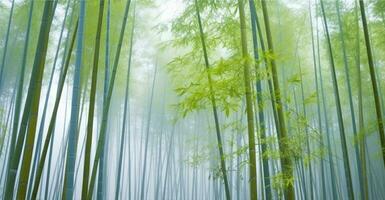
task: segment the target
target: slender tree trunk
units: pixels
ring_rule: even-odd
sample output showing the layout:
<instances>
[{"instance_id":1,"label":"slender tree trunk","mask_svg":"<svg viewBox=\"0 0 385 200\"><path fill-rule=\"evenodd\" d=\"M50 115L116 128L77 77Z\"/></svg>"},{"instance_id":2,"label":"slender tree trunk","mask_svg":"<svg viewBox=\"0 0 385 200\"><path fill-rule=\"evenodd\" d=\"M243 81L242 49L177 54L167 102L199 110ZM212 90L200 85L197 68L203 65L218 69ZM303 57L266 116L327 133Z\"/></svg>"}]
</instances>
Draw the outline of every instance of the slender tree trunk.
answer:
<instances>
[{"instance_id":1,"label":"slender tree trunk","mask_svg":"<svg viewBox=\"0 0 385 200\"><path fill-rule=\"evenodd\" d=\"M368 200L369 198L368 179L367 175L366 152L366 134L364 124L363 98L361 70L360 65L360 38L359 34L360 30L359 24L358 9L357 1L355 1L355 19L357 24L356 29L356 60L355 58L357 73L358 95L358 107L359 133L362 137L363 138L359 137L360 155L360 160L362 168L361 170L362 180L361 184L363 189L361 196L362 200Z\"/></svg>"},{"instance_id":2,"label":"slender tree trunk","mask_svg":"<svg viewBox=\"0 0 385 200\"><path fill-rule=\"evenodd\" d=\"M344 34L344 30L342 26L342 23L340 11L340 5L339 1L340 0L336 1L337 15L339 29L340 33L339 34L341 42L343 56L344 68L348 93L351 119L352 121L353 134L356 138L357 132L356 119L354 109L354 105L352 97L352 90L351 88L349 66L347 57L345 41ZM363 199L364 192L362 172L362 168L361 163L359 159L359 148L357 143L355 143L354 148L355 148L355 152L357 168L358 172L357 173L359 178L359 182L361 198Z\"/></svg>"},{"instance_id":3,"label":"slender tree trunk","mask_svg":"<svg viewBox=\"0 0 385 200\"><path fill-rule=\"evenodd\" d=\"M381 143L381 149L384 165L385 167L385 138L384 125L382 117L381 106L379 95L379 91L377 83L374 65L373 57L369 35L369 32L366 18L365 7L363 0L359 0L359 2L361 14L362 23L364 31L364 36L367 53L369 70L370 70L370 74L373 92L373 96L375 103L376 112L378 128L380 141Z\"/></svg>"},{"instance_id":4,"label":"slender tree trunk","mask_svg":"<svg viewBox=\"0 0 385 200\"><path fill-rule=\"evenodd\" d=\"M77 34L77 40L76 59L74 73L72 95L71 116L70 120L68 136L68 145L65 168L65 173L63 193L62 199L69 200L73 198L74 188L74 173L76 157L77 148L78 126L79 120L79 116L81 89L80 87L81 83L81 73L83 54L83 40L85 36L84 34L85 20L85 15L86 1L84 0L80 0L79 23L79 28Z\"/></svg>"},{"instance_id":5,"label":"slender tree trunk","mask_svg":"<svg viewBox=\"0 0 385 200\"><path fill-rule=\"evenodd\" d=\"M309 135L308 125L306 123L305 125L306 143L306 149L309 161L309 167L308 165L309 171L309 179L310 195L310 199L314 199L313 196L314 198L313 181L313 174L311 158L310 140ZM301 96L303 111L303 116L306 122L307 120L307 113L305 101L304 89L302 72L300 60L298 65L300 77L301 83L300 81L301 92Z\"/></svg>"},{"instance_id":6,"label":"slender tree trunk","mask_svg":"<svg viewBox=\"0 0 385 200\"><path fill-rule=\"evenodd\" d=\"M71 49L71 53L72 51L73 45L72 40L75 41L73 37L73 40L70 35L71 31L71 27L73 27L73 24L75 16L76 15L74 11L76 7L77 4L75 4L73 9L72 9L70 22L68 27L69 27L67 32L66 35L66 42L63 54L61 63L59 81L56 92L56 96L58 96L58 93L62 91L63 88L59 88L62 87L60 83L65 70L69 69L68 68L68 63L66 66L65 64L67 59L68 49L70 45L70 43L72 44ZM50 149L49 150L49 157L47 165L47 174L45 184L45 198L43 198L47 200L50 183L50 179L51 167L53 148L53 142L49 144L48 143ZM48 142L50 140L51 136L50 137L50 132L48 131L47 136L48 139L49 138ZM56 141L55 140L55 135L52 135L52 141ZM48 127L48 130L53 129L49 127ZM56 115L56 113L52 113L52 115ZM43 162L45 162L45 158L44 157ZM75 28L77 29L77 23ZM44 148L42 153L43 155L44 150ZM65 122L62 123L65 124ZM65 73L67 72L66 70ZM55 101L56 103L56 98ZM55 111L55 106L54 109ZM50 123L49 126L51 125Z\"/></svg>"},{"instance_id":7,"label":"slender tree trunk","mask_svg":"<svg viewBox=\"0 0 385 200\"><path fill-rule=\"evenodd\" d=\"M334 165L334 161L332 153L331 138L330 139L331 134L329 125L329 121L326 103L326 98L323 81L323 77L321 69L322 64L321 64L320 43L318 23L317 19L316 28L317 53L318 71L320 83L320 88L322 104L324 120L325 120L325 127L328 152L328 159L330 174L332 193L332 195L333 199L337 199L337 193L338 187L337 180L337 176L335 172Z\"/></svg>"},{"instance_id":8,"label":"slender tree trunk","mask_svg":"<svg viewBox=\"0 0 385 200\"><path fill-rule=\"evenodd\" d=\"M27 195L28 199L31 197L32 187L33 181L35 177L36 166L37 166L40 156L41 150L41 146L43 139L43 135L46 118L47 109L52 85L56 67L56 65L59 53L60 47L62 42L62 38L66 22L66 20L70 5L70 1L68 1L67 4L62 25L58 43L55 55L49 82L48 87L47 93L45 99L43 111L42 116L40 120L40 124L37 139L36 149L35 152L32 166L30 182L31 182L30 187L28 187L28 191Z\"/></svg>"},{"instance_id":9,"label":"slender tree trunk","mask_svg":"<svg viewBox=\"0 0 385 200\"><path fill-rule=\"evenodd\" d=\"M6 176L8 175L10 168L11 161L15 146L18 130L20 115L21 106L23 97L23 90L25 75L26 64L27 60L27 56L29 44L31 26L33 13L34 1L31 1L29 11L29 15L27 28L25 37L25 41L23 49L23 53L21 69L20 70L20 78L18 81L18 87L16 97L15 109L13 119L13 125L9 150L8 163L7 162Z\"/></svg>"},{"instance_id":10,"label":"slender tree trunk","mask_svg":"<svg viewBox=\"0 0 385 200\"><path fill-rule=\"evenodd\" d=\"M257 28L260 44L262 52L266 52L265 43L264 45L262 30L258 17L258 13L255 13L255 21ZM277 105L273 102L275 101L271 101L272 109L273 110L274 122L277 128L278 126L279 128L279 121L277 113ZM272 100L275 99L274 94L274 90L272 82L270 78L267 80L270 97ZM263 59L266 66L268 66L269 60L268 62L267 56L263 56ZM280 130L278 129L276 129L278 138L280 137Z\"/></svg>"},{"instance_id":11,"label":"slender tree trunk","mask_svg":"<svg viewBox=\"0 0 385 200\"><path fill-rule=\"evenodd\" d=\"M88 116L87 130L86 139L86 144L84 158L84 170L82 183L82 199L86 199L88 190L89 173L91 153L91 146L93 130L94 113L95 103L96 92L96 88L98 69L100 42L101 32L103 19L104 7L104 0L99 0L99 8L98 21L96 33L95 44L95 48L93 60L93 66L91 82L90 100Z\"/></svg>"},{"instance_id":12,"label":"slender tree trunk","mask_svg":"<svg viewBox=\"0 0 385 200\"><path fill-rule=\"evenodd\" d=\"M333 83L334 94L337 110L336 109L338 119L338 123L340 135L343 158L344 169L346 181L347 189L347 194L349 199L354 200L354 196L353 187L350 168L349 159L348 153L344 126L342 112L339 92L336 74L335 69L335 65L332 50L331 42L327 23L326 16L324 8L323 0L320 0L321 5L321 9L323 17L324 25L325 29L329 55L330 59L331 74Z\"/></svg>"},{"instance_id":13,"label":"slender tree trunk","mask_svg":"<svg viewBox=\"0 0 385 200\"><path fill-rule=\"evenodd\" d=\"M296 170L299 177L302 177L297 181L299 182L298 185L299 189L298 189L303 196L304 199L308 199L308 195L306 183L305 173L303 161L302 156L304 156L301 151L300 157L299 155L295 158ZM293 93L293 96L295 108L295 113L298 115L300 115L299 107L297 98L296 89L294 88L292 89ZM295 129L296 129L297 133L301 134L302 130L301 131L301 126L303 122L301 121L300 117L297 117L295 122L297 125ZM306 145L306 153L309 157L310 156L309 152L308 137L305 138L307 144ZM300 74L302 73L300 72L299 72ZM307 132L306 135L307 137Z\"/></svg>"},{"instance_id":14,"label":"slender tree trunk","mask_svg":"<svg viewBox=\"0 0 385 200\"><path fill-rule=\"evenodd\" d=\"M106 100L107 95L108 91L108 86L110 79L110 30L111 0L107 0L107 9L106 30L106 37L105 58L105 68L104 81L103 98L103 102L107 101ZM102 146L102 153L100 157L100 158L97 183L97 199L99 199L103 198L104 191L105 167L105 159L106 154L105 150L106 146ZM105 145L109 144L107 142ZM103 139L106 140L106 138Z\"/></svg>"},{"instance_id":15,"label":"slender tree trunk","mask_svg":"<svg viewBox=\"0 0 385 200\"><path fill-rule=\"evenodd\" d=\"M96 151L95 156L94 162L91 175L91 179L89 187L87 194L87 199L91 199L95 182L97 169L97 165L98 165L101 153L103 153L103 148L105 143L105 139L104 138L106 133L108 116L109 112L109 108L111 101L114 85L120 54L121 48L123 43L123 39L128 15L129 8L132 0L128 0L126 4L126 6L123 19L122 26L120 34L116 53L113 65L113 69L109 83L108 88L108 93L105 101L103 107L102 121L100 131L99 138Z\"/></svg>"},{"instance_id":16,"label":"slender tree trunk","mask_svg":"<svg viewBox=\"0 0 385 200\"><path fill-rule=\"evenodd\" d=\"M0 138L1 142L0 147L0 158L1 156L3 151L4 145L5 142L6 144L6 151L8 151L10 149L8 148L11 137L11 135L7 134L8 130L12 125L12 121L11 116L13 115L15 99L16 99L17 87L16 88L17 82L15 82L15 84L14 88L10 97L10 102L7 109L6 108L7 112L5 119L4 127L1 128L3 132L3 136ZM2 172L5 172L5 170L7 167L6 163L5 162L3 167L2 165ZM9 154L5 153L4 155L5 157L4 161L8 160L7 159L6 156ZM3 173L2 173L0 178L0 182L1 181L3 177ZM7 136L7 141L5 141L5 140Z\"/></svg>"},{"instance_id":17,"label":"slender tree trunk","mask_svg":"<svg viewBox=\"0 0 385 200\"><path fill-rule=\"evenodd\" d=\"M281 98L280 89L277 72L275 60L273 59L269 59L269 64L271 68L273 82L275 95L274 94L275 99L274 100L277 105L277 112L279 124L279 127L277 127L280 133L279 148L282 155L283 152L287 153L289 149L287 141L289 139L287 134L284 116L283 105ZM265 26L267 41L269 53L274 53L274 51L271 33L270 26L269 18L267 9L266 0L261 0ZM290 156L286 155L281 158L281 164L283 172L285 178L293 178L293 171L292 162ZM293 184L289 183L285 190L285 197L289 200L295 199L295 194Z\"/></svg>"},{"instance_id":18,"label":"slender tree trunk","mask_svg":"<svg viewBox=\"0 0 385 200\"><path fill-rule=\"evenodd\" d=\"M26 194L28 186L32 187L33 181L33 177L34 171L30 172L30 169L32 157L32 153L34 152L35 140L36 131L39 114L40 99L42 84L43 76L45 67L45 63L49 39L49 35L50 29L55 11L57 5L57 1L54 1L51 10L48 10L48 16L43 20L47 21L48 30L47 30L45 38L45 43L42 49L44 56L41 61L39 72L38 71L36 84L34 90L34 94L31 100L31 108L29 116L27 137L24 145L23 158L20 171L19 182L17 196L18 199L22 199L26 198ZM39 151L39 142L35 150L35 156ZM28 175L32 174L31 179Z\"/></svg>"},{"instance_id":19,"label":"slender tree trunk","mask_svg":"<svg viewBox=\"0 0 385 200\"><path fill-rule=\"evenodd\" d=\"M29 173L29 167L33 150L34 138L38 112L42 77L44 69L48 43L49 33L54 12L53 7L54 1L48 0L44 3L44 8L38 41L32 73L26 101L24 108L22 123L14 152L12 156L10 170L7 179L5 198L8 199L13 199L13 193L17 171L19 165L24 142L27 123L29 124L28 138L26 139L24 151L22 169L20 173L19 190L19 197L24 199Z\"/></svg>"},{"instance_id":20,"label":"slender tree trunk","mask_svg":"<svg viewBox=\"0 0 385 200\"><path fill-rule=\"evenodd\" d=\"M172 150L174 138L175 126L173 126L170 137L170 141L167 156L166 167L164 183L163 184L162 200L165 200L166 194L166 190L167 182L168 182L167 180L169 176L168 174L171 166L170 167L171 163L170 158L172 157L170 156L174 153L170 150Z\"/></svg>"},{"instance_id":21,"label":"slender tree trunk","mask_svg":"<svg viewBox=\"0 0 385 200\"><path fill-rule=\"evenodd\" d=\"M120 139L120 147L118 159L118 173L116 182L115 199L119 199L120 191L121 174L121 170L123 158L124 144L126 132L126 129L128 129L128 133L126 134L130 134L130 123L127 124L127 118L129 119L130 116L129 111L129 87L130 79L131 63L132 57L133 41L135 25L136 14L135 7L135 3L134 5L133 14L132 29L131 27L130 41L129 56L127 73L126 78L126 86L125 93L123 121L122 132L121 130L122 135ZM130 158L127 162L131 162Z\"/></svg>"},{"instance_id":22,"label":"slender tree trunk","mask_svg":"<svg viewBox=\"0 0 385 200\"><path fill-rule=\"evenodd\" d=\"M239 17L240 21L241 39L242 53L243 61L244 81L245 87L246 109L247 118L248 134L248 138L249 142L248 146L249 154L249 185L250 199L255 200L258 198L257 191L257 179L256 160L255 139L254 120L254 116L252 98L252 89L250 81L250 66L248 60L249 58L247 46L246 29L246 25L244 7L244 0L238 0Z\"/></svg>"},{"instance_id":23,"label":"slender tree trunk","mask_svg":"<svg viewBox=\"0 0 385 200\"><path fill-rule=\"evenodd\" d=\"M151 90L149 107L147 115L147 121L145 141L144 151L143 162L143 166L142 164L143 171L141 175L140 195L140 199L142 200L147 199L145 193L145 182L147 170L147 160L148 150L149 136L151 121L152 110L153 100L154 91L156 78L157 72L157 65L156 63L152 85Z\"/></svg>"},{"instance_id":24,"label":"slender tree trunk","mask_svg":"<svg viewBox=\"0 0 385 200\"><path fill-rule=\"evenodd\" d=\"M318 128L320 133L320 145L319 145L321 149L324 148L324 141L322 123L320 100L319 88L318 84L317 65L316 51L315 50L314 38L313 29L314 31L313 24L313 19L312 14L311 3L309 0L309 16L311 32L310 31L311 37L312 51L313 61L314 75L315 81L315 85L317 101L317 106ZM321 196L324 200L327 194L326 191L325 176L324 171L325 173L324 164L324 160L321 156L320 161L320 174L322 182L321 185ZM318 29L317 32L318 34Z\"/></svg>"},{"instance_id":25,"label":"slender tree trunk","mask_svg":"<svg viewBox=\"0 0 385 200\"><path fill-rule=\"evenodd\" d=\"M59 80L58 86L57 93L52 114L48 128L46 139L45 139L43 148L41 156L37 170L36 175L34 186L31 198L34 199L37 197L37 194L40 182L41 177L44 167L45 161L52 135L54 132L57 114L62 93L65 82L65 80L68 70L71 58L72 52L77 34L78 26L78 20L77 20L73 33L70 46L68 50L66 60L60 77ZM54 141L52 139L52 146Z\"/></svg>"},{"instance_id":26,"label":"slender tree trunk","mask_svg":"<svg viewBox=\"0 0 385 200\"><path fill-rule=\"evenodd\" d=\"M9 144L10 140L10 135L8 134L6 134L9 126L11 126L10 124L11 120L11 116L13 113L14 109L14 104L16 96L17 86L16 88L17 83L15 81L15 86L10 97L10 101L8 107L7 105L6 112L8 114L3 113L3 115L6 115L4 122L4 127L1 127L1 129L3 133L1 137L0 138L0 158L3 152L4 144L5 143ZM6 166L2 166L2 170L6 168ZM8 137L7 141L4 140ZM6 146L6 150L8 149ZM6 111L1 111L4 112ZM5 156L7 155L6 153ZM1 121L3 121L2 119Z\"/></svg>"},{"instance_id":27,"label":"slender tree trunk","mask_svg":"<svg viewBox=\"0 0 385 200\"><path fill-rule=\"evenodd\" d=\"M15 0L12 0L11 8L8 20L7 29L5 38L5 42L3 50L1 65L0 70L0 92L2 89L3 75L5 66L8 49L8 44L9 40L10 30L12 22L13 13L15 4Z\"/></svg>"},{"instance_id":28,"label":"slender tree trunk","mask_svg":"<svg viewBox=\"0 0 385 200\"><path fill-rule=\"evenodd\" d=\"M262 84L260 78L258 75L259 66L258 62L259 62L258 48L257 29L256 25L257 21L257 15L255 7L254 0L249 0L249 4L251 16L252 33L253 41L253 50L255 62L255 67L257 72L256 89L257 106L258 110L258 118L260 137L261 143L263 170L264 192L267 200L272 198L271 193L270 178L268 158L266 156L267 146L265 142L266 136L266 131L263 101L262 94Z\"/></svg>"},{"instance_id":29,"label":"slender tree trunk","mask_svg":"<svg viewBox=\"0 0 385 200\"><path fill-rule=\"evenodd\" d=\"M209 86L210 96L214 117L216 133L217 140L220 159L221 170L225 187L226 199L228 200L232 199L231 198L226 169L227 171L226 164L224 154L222 139L221 137L219 121L218 116L216 102L214 94L214 92L211 74L209 71L209 63L204 34L200 14L198 2L199 1L195 0L196 15L197 15L198 22L200 34L205 63L205 68L207 73Z\"/></svg>"}]
</instances>

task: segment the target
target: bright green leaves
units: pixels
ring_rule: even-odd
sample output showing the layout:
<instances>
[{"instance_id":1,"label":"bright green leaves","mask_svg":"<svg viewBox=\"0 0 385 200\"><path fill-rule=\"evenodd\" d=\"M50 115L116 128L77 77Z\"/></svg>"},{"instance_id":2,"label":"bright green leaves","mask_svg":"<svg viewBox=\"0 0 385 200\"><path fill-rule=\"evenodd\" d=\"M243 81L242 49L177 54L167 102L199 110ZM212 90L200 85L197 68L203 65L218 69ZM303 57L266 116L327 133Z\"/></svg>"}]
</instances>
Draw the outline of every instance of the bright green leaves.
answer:
<instances>
[{"instance_id":1,"label":"bright green leaves","mask_svg":"<svg viewBox=\"0 0 385 200\"><path fill-rule=\"evenodd\" d=\"M288 188L286 187L293 186L294 184L294 178L293 176L282 173L276 173L272 178L272 187L280 194L278 195L282 195L284 191L283 188Z\"/></svg>"},{"instance_id":2,"label":"bright green leaves","mask_svg":"<svg viewBox=\"0 0 385 200\"><path fill-rule=\"evenodd\" d=\"M244 93L242 71L239 69L241 60L235 58L226 60L222 59L215 64L209 71L213 79L212 84L214 91L214 97L217 103L218 108L224 112L228 116L239 108L242 97ZM177 81L179 86L175 90L178 96L182 97L178 105L183 117L184 117L191 112L197 110L210 108L211 104L209 95L210 93L208 85L206 70L201 68L201 70L193 69L189 70L186 66L189 65L182 65L189 71L178 70L180 62L177 67L173 65L177 63L171 64L170 72L175 74L174 80ZM199 65L193 65L190 67L199 67ZM179 60L177 59L173 61Z\"/></svg>"},{"instance_id":3,"label":"bright green leaves","mask_svg":"<svg viewBox=\"0 0 385 200\"><path fill-rule=\"evenodd\" d=\"M297 74L299 73L295 74L287 80L287 82L292 83L301 83L302 80L301 75L302 74Z\"/></svg>"},{"instance_id":4,"label":"bright green leaves","mask_svg":"<svg viewBox=\"0 0 385 200\"><path fill-rule=\"evenodd\" d=\"M305 105L313 103L315 104L317 100L317 94L318 93L314 92L312 93L308 96L306 98L304 101Z\"/></svg>"},{"instance_id":5,"label":"bright green leaves","mask_svg":"<svg viewBox=\"0 0 385 200\"><path fill-rule=\"evenodd\" d=\"M173 79L177 94L181 97L178 107L183 118L190 112L211 107L211 103L209 85L211 84L213 88L213 95L216 101L217 107L228 116L234 111L238 109L243 93L243 79L239 45L240 37L238 32L239 23L237 19L236 13L230 11L237 7L233 2L199 1L199 6L202 17L202 25L205 31L204 36L210 62L209 65L209 71L206 71L203 60L201 39L199 34L198 23L196 19L194 4L188 5L183 14L176 19L172 24L171 30L174 35L173 43L174 47L185 48L185 53L176 57L168 64L168 69ZM210 73L212 78L212 83L208 83L207 74Z\"/></svg>"}]
</instances>

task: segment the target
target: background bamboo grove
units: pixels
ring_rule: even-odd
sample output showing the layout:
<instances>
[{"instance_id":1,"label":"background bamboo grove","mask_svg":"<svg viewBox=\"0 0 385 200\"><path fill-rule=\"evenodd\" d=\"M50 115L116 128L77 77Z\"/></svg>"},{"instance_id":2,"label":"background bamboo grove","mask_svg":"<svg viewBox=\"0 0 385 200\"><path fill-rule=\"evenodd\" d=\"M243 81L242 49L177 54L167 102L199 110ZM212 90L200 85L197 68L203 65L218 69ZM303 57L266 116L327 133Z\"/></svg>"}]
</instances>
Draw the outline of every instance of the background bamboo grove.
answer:
<instances>
[{"instance_id":1,"label":"background bamboo grove","mask_svg":"<svg viewBox=\"0 0 385 200\"><path fill-rule=\"evenodd\" d=\"M385 0L115 0L0 0L0 199L168 199L214 200L225 199L287 199L349 199L376 200L385 198L385 96Z\"/></svg>"}]
</instances>

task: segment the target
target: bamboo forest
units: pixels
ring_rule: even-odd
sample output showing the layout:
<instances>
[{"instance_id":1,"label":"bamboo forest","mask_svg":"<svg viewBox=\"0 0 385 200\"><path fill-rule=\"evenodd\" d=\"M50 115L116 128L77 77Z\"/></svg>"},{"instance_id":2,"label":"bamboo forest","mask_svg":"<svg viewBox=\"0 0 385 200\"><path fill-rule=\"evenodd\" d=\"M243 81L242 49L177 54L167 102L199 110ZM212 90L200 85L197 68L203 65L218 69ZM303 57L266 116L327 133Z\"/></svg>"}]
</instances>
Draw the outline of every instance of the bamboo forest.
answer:
<instances>
[{"instance_id":1,"label":"bamboo forest","mask_svg":"<svg viewBox=\"0 0 385 200\"><path fill-rule=\"evenodd\" d=\"M0 0L0 199L7 200L93 199L106 200L344 200L385 200L385 0Z\"/></svg>"}]
</instances>

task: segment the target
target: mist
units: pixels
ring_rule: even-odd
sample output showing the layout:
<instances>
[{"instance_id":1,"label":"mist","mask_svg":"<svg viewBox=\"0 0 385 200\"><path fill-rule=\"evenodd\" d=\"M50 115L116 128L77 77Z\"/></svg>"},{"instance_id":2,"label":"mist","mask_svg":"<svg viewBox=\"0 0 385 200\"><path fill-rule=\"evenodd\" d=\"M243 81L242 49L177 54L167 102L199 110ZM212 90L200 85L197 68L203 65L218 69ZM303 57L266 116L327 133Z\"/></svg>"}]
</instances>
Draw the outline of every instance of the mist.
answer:
<instances>
[{"instance_id":1,"label":"mist","mask_svg":"<svg viewBox=\"0 0 385 200\"><path fill-rule=\"evenodd\" d=\"M192 200L321 199L383 199L385 195L385 104L384 100L385 62L385 0L312 0L306 1L290 0L162 0L0 0L0 152L0 199L127 199Z\"/></svg>"}]
</instances>

